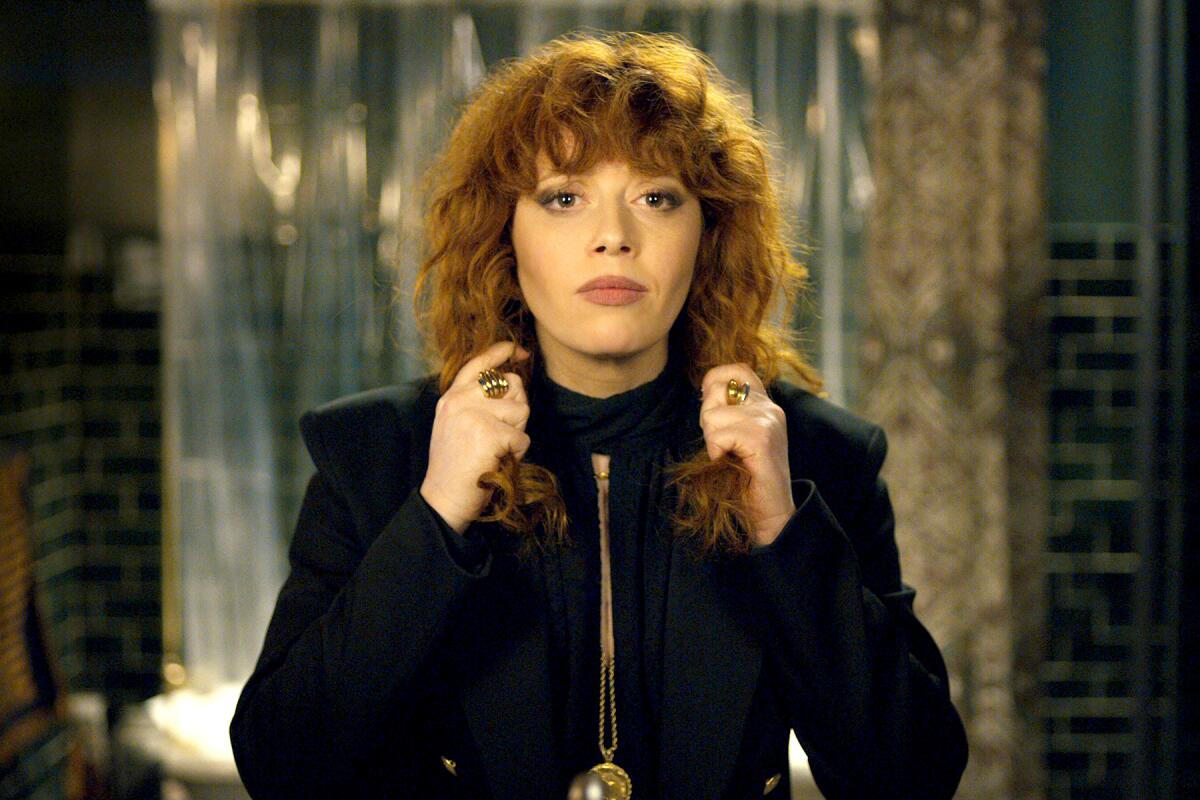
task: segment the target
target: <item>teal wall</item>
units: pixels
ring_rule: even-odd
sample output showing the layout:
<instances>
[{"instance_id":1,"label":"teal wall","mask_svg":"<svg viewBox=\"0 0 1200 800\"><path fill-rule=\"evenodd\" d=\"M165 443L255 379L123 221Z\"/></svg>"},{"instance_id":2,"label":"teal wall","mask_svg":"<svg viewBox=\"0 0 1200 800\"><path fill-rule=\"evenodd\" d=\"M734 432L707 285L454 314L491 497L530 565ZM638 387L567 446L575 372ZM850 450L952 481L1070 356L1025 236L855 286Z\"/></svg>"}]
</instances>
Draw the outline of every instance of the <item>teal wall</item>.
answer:
<instances>
[{"instance_id":1,"label":"teal wall","mask_svg":"<svg viewBox=\"0 0 1200 800\"><path fill-rule=\"evenodd\" d=\"M1134 13L1132 0L1046 0L1048 162L1047 169L1049 223L1133 223L1135 216L1132 191L1134 174Z\"/></svg>"}]
</instances>

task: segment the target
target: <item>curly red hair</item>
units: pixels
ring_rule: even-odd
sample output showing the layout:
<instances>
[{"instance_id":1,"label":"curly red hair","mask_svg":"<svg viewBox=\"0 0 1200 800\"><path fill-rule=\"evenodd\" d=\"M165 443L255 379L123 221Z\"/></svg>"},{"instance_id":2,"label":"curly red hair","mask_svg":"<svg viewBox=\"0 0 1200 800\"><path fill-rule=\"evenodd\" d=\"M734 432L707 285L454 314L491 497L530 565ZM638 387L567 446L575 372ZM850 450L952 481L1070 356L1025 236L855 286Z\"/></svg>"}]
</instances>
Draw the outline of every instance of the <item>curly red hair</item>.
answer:
<instances>
[{"instance_id":1,"label":"curly red hair","mask_svg":"<svg viewBox=\"0 0 1200 800\"><path fill-rule=\"evenodd\" d=\"M517 197L532 192L537 182L537 155L544 152L557 171L579 175L601 160L623 160L641 172L677 174L702 205L704 224L690 294L671 331L670 348L682 348L689 381L698 389L705 371L716 365L744 361L768 385L788 366L806 387L818 391L822 381L798 349L794 332L770 319L775 302L783 301L783 320L789 320L807 285L807 271L794 257L770 175L767 135L755 124L736 91L707 57L680 37L671 34L609 33L571 35L551 41L529 56L502 63L473 94L427 178L431 195L425 222L427 253L417 275L414 305L431 363L438 366L443 393L467 360L496 341L515 340L534 355L503 368L519 373L527 385L539 352L532 319L518 286L510 226ZM673 522L678 535L694 539L702 553L748 551L750 523L746 510L749 473L734 455L712 461L703 448L690 460L671 466L670 481L680 489ZM481 520L497 520L524 539L522 552L567 540L567 516L555 476L544 467L508 456L479 480L495 492Z\"/></svg>"}]
</instances>

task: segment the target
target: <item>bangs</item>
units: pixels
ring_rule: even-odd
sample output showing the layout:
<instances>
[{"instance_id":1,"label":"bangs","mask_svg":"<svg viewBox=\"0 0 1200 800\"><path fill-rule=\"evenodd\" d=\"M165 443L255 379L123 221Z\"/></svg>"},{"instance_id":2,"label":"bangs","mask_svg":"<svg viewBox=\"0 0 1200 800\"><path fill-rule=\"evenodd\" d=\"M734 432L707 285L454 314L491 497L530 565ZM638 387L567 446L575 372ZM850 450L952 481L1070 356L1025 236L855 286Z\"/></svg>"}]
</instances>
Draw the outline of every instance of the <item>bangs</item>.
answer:
<instances>
[{"instance_id":1,"label":"bangs","mask_svg":"<svg viewBox=\"0 0 1200 800\"><path fill-rule=\"evenodd\" d=\"M537 156L544 153L557 173L580 174L602 161L624 161L641 173L678 175L691 191L697 184L695 168L709 156L711 137L705 129L705 98L708 85L707 63L694 52L640 47L632 52L577 40L570 51L552 56L506 88L505 99L512 113L494 131L491 171L513 194L531 193L537 181Z\"/></svg>"}]
</instances>

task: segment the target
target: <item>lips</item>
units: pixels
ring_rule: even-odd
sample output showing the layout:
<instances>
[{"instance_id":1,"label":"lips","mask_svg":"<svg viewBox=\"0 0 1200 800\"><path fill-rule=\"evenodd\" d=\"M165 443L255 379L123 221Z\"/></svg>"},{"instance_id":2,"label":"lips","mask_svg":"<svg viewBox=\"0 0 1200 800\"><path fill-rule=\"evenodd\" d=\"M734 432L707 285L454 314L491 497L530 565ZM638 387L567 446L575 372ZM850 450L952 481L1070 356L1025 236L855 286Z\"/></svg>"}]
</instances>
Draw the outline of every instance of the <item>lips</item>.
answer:
<instances>
[{"instance_id":1,"label":"lips","mask_svg":"<svg viewBox=\"0 0 1200 800\"><path fill-rule=\"evenodd\" d=\"M586 283L577 290L580 293L596 290L607 289L613 289L644 292L648 290L644 285L630 279L617 276L602 276Z\"/></svg>"}]
</instances>

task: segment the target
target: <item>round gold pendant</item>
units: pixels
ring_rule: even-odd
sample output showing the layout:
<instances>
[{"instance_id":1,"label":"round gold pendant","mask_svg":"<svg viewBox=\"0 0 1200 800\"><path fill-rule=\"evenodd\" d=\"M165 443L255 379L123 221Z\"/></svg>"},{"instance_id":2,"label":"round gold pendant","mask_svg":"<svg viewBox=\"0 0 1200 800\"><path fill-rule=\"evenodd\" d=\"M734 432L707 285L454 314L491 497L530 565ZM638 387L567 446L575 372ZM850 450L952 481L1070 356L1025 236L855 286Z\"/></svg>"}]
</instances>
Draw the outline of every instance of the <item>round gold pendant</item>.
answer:
<instances>
[{"instance_id":1,"label":"round gold pendant","mask_svg":"<svg viewBox=\"0 0 1200 800\"><path fill-rule=\"evenodd\" d=\"M632 795L632 783L630 777L621 767L611 762L604 762L592 768L589 772L598 775L606 786L605 798L610 798L614 800L629 800Z\"/></svg>"}]
</instances>

